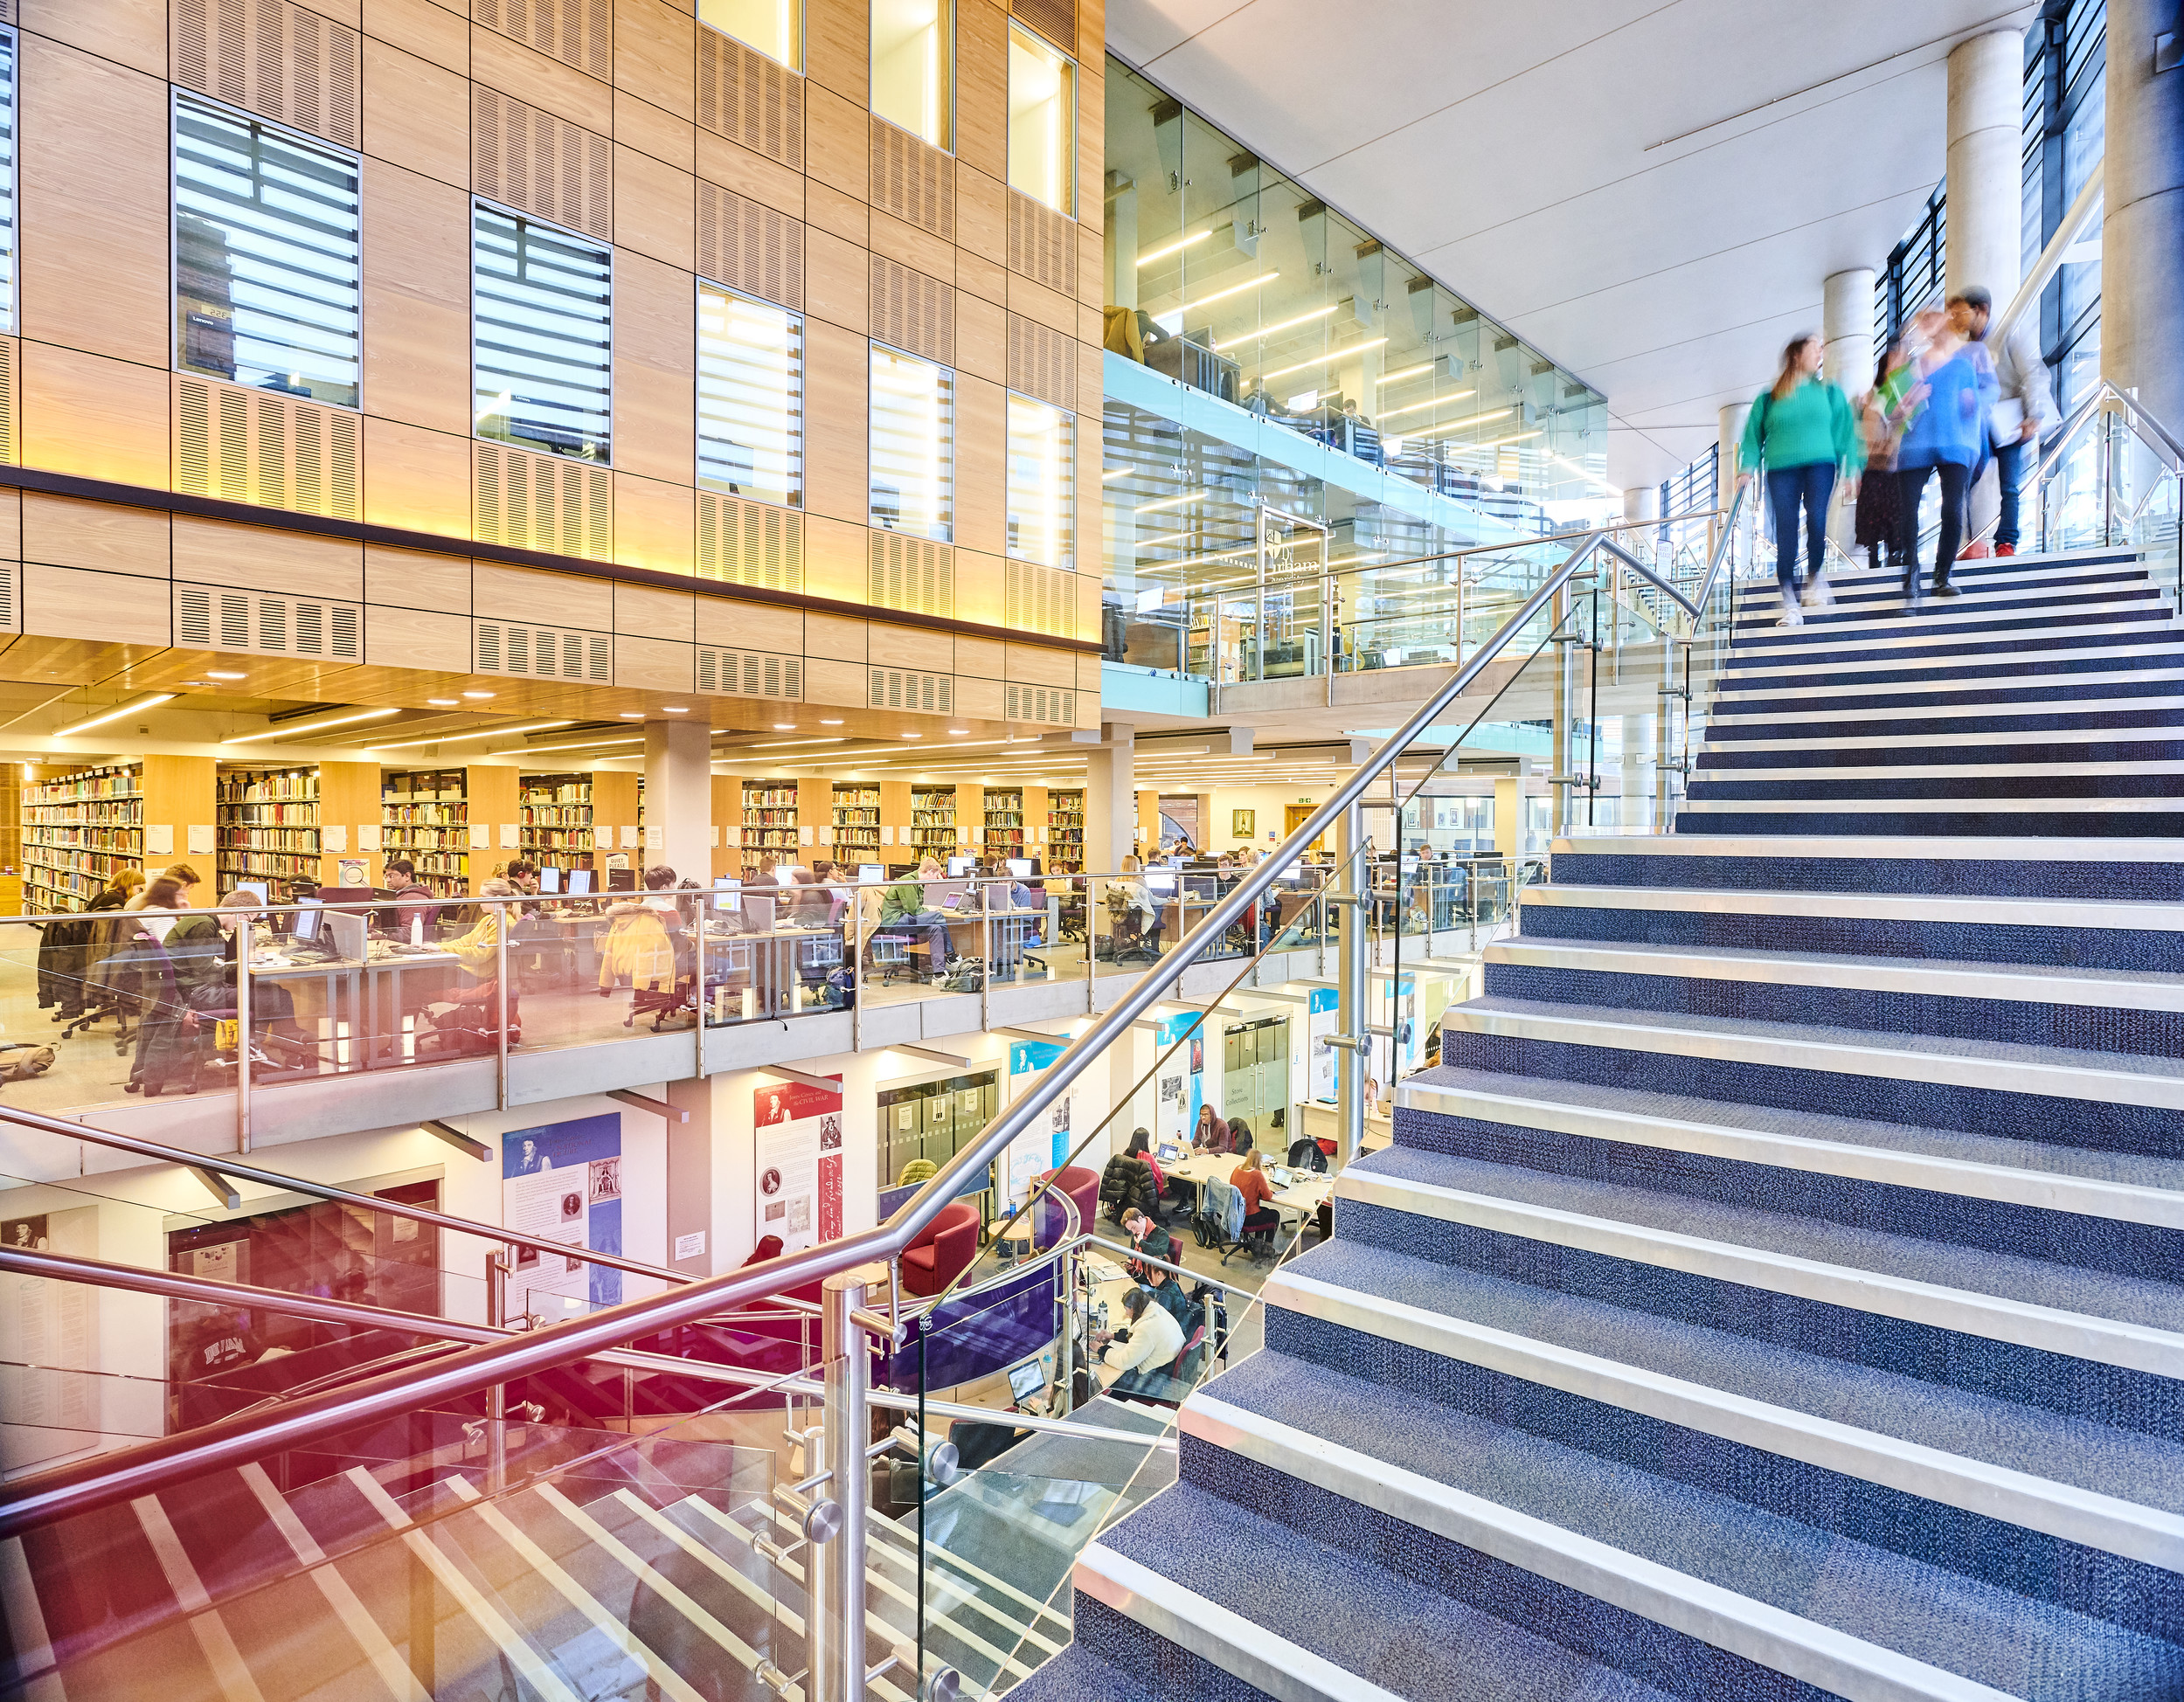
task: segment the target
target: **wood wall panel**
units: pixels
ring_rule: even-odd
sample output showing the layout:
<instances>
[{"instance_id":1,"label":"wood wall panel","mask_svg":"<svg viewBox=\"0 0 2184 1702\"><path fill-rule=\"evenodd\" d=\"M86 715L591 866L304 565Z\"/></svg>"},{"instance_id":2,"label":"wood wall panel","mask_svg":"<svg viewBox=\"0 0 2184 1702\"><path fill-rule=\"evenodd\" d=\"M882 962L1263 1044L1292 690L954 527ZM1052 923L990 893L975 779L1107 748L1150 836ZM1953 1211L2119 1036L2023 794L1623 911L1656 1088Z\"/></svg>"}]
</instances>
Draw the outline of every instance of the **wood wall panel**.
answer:
<instances>
[{"instance_id":1,"label":"wood wall panel","mask_svg":"<svg viewBox=\"0 0 2184 1702\"><path fill-rule=\"evenodd\" d=\"M957 612L960 619L991 627L1006 627L1006 563L1001 556L961 549L957 555ZM967 643L975 646L981 656L990 650L991 677L1002 677L1001 646L996 642L959 638L959 658L963 653L960 647ZM975 671L987 671L983 666Z\"/></svg>"},{"instance_id":2,"label":"wood wall panel","mask_svg":"<svg viewBox=\"0 0 2184 1702\"><path fill-rule=\"evenodd\" d=\"M168 484L170 379L167 371L27 340L22 346L22 434L25 466L162 489Z\"/></svg>"},{"instance_id":3,"label":"wood wall panel","mask_svg":"<svg viewBox=\"0 0 2184 1702\"><path fill-rule=\"evenodd\" d=\"M810 429L806 438L807 509L812 515L863 522L870 509L867 465L869 345L863 336L814 319L806 325L807 402L808 420L832 422L826 429ZM808 577L810 571L811 543L807 537ZM813 594L826 595L813 583Z\"/></svg>"},{"instance_id":4,"label":"wood wall panel","mask_svg":"<svg viewBox=\"0 0 2184 1702\"><path fill-rule=\"evenodd\" d=\"M688 693L693 688L695 653L691 644L626 635L616 640L614 647L615 684L620 687L652 691Z\"/></svg>"},{"instance_id":5,"label":"wood wall panel","mask_svg":"<svg viewBox=\"0 0 2184 1702\"><path fill-rule=\"evenodd\" d=\"M370 412L447 432L468 434L471 423L469 196L462 189L369 158L364 166L364 407Z\"/></svg>"},{"instance_id":6,"label":"wood wall panel","mask_svg":"<svg viewBox=\"0 0 2184 1702\"><path fill-rule=\"evenodd\" d=\"M806 310L813 316L862 336L869 327L869 269L864 252L826 231L807 230L805 239Z\"/></svg>"},{"instance_id":7,"label":"wood wall panel","mask_svg":"<svg viewBox=\"0 0 2184 1702\"><path fill-rule=\"evenodd\" d=\"M695 30L698 27L690 17L659 0L614 0L614 85L685 121L694 120Z\"/></svg>"},{"instance_id":8,"label":"wood wall panel","mask_svg":"<svg viewBox=\"0 0 2184 1702\"><path fill-rule=\"evenodd\" d=\"M805 532L806 592L815 597L862 603L868 595L870 553L868 541L870 535L860 518L854 523L814 516L807 518Z\"/></svg>"},{"instance_id":9,"label":"wood wall panel","mask_svg":"<svg viewBox=\"0 0 2184 1702\"><path fill-rule=\"evenodd\" d=\"M701 128L695 135L697 170L698 176L800 220L805 217L806 180L800 172Z\"/></svg>"},{"instance_id":10,"label":"wood wall panel","mask_svg":"<svg viewBox=\"0 0 2184 1702\"><path fill-rule=\"evenodd\" d=\"M863 107L823 87L808 86L806 93L806 175L862 202L869 201L869 113Z\"/></svg>"},{"instance_id":11,"label":"wood wall panel","mask_svg":"<svg viewBox=\"0 0 2184 1702\"><path fill-rule=\"evenodd\" d=\"M1078 306L1069 297L1011 271L1009 280L1009 309L1067 336L1075 336L1078 328Z\"/></svg>"},{"instance_id":12,"label":"wood wall panel","mask_svg":"<svg viewBox=\"0 0 2184 1702\"><path fill-rule=\"evenodd\" d=\"M808 656L804 668L806 702L816 705L863 709L869 698L868 679L863 661L850 662ZM908 814L906 804L900 820L906 822Z\"/></svg>"},{"instance_id":13,"label":"wood wall panel","mask_svg":"<svg viewBox=\"0 0 2184 1702\"><path fill-rule=\"evenodd\" d=\"M468 83L461 74L394 45L367 37L363 46L363 124L364 153L448 184L466 189L470 181L470 105ZM371 197L368 188L364 198L365 217L372 217ZM367 246L366 265L372 258Z\"/></svg>"},{"instance_id":14,"label":"wood wall panel","mask_svg":"<svg viewBox=\"0 0 2184 1702\"><path fill-rule=\"evenodd\" d=\"M468 616L471 607L471 568L468 560L379 545L367 545L364 553L364 601L373 605L387 605Z\"/></svg>"},{"instance_id":15,"label":"wood wall panel","mask_svg":"<svg viewBox=\"0 0 2184 1702\"><path fill-rule=\"evenodd\" d=\"M614 150L614 228L616 243L689 273L695 269L695 177L690 173L618 144Z\"/></svg>"},{"instance_id":16,"label":"wood wall panel","mask_svg":"<svg viewBox=\"0 0 2184 1702\"><path fill-rule=\"evenodd\" d=\"M614 326L614 462L621 470L687 484L695 467L695 404L694 287L689 273L625 251L617 256L613 308Z\"/></svg>"},{"instance_id":17,"label":"wood wall panel","mask_svg":"<svg viewBox=\"0 0 2184 1702\"><path fill-rule=\"evenodd\" d=\"M607 135L612 128L612 92L609 85L482 24L472 25L470 74L472 80L596 134Z\"/></svg>"},{"instance_id":18,"label":"wood wall panel","mask_svg":"<svg viewBox=\"0 0 2184 1702\"><path fill-rule=\"evenodd\" d=\"M869 622L809 612L806 618L805 649L807 655L860 663L866 661L869 652Z\"/></svg>"},{"instance_id":19,"label":"wood wall panel","mask_svg":"<svg viewBox=\"0 0 2184 1702\"><path fill-rule=\"evenodd\" d=\"M687 171L697 170L697 132L687 120L650 104L627 92L617 90L614 98L614 134L616 142Z\"/></svg>"},{"instance_id":20,"label":"wood wall panel","mask_svg":"<svg viewBox=\"0 0 2184 1702\"><path fill-rule=\"evenodd\" d=\"M471 441L467 438L368 416L364 423L364 518L367 522L460 537L469 536L473 522Z\"/></svg>"},{"instance_id":21,"label":"wood wall panel","mask_svg":"<svg viewBox=\"0 0 2184 1702\"><path fill-rule=\"evenodd\" d=\"M360 24L367 38L398 46L446 70L464 74L468 64L468 23L462 13L427 0L362 0Z\"/></svg>"},{"instance_id":22,"label":"wood wall panel","mask_svg":"<svg viewBox=\"0 0 2184 1702\"><path fill-rule=\"evenodd\" d=\"M600 632L612 632L614 587L610 583L586 581L544 571L478 562L473 567L473 610L477 618L521 620Z\"/></svg>"},{"instance_id":23,"label":"wood wall panel","mask_svg":"<svg viewBox=\"0 0 2184 1702\"><path fill-rule=\"evenodd\" d=\"M860 198L813 178L805 180L806 222L814 228L825 231L862 249L869 246L870 210Z\"/></svg>"},{"instance_id":24,"label":"wood wall panel","mask_svg":"<svg viewBox=\"0 0 2184 1702\"><path fill-rule=\"evenodd\" d=\"M617 473L614 491L614 559L621 564L659 571L688 574L694 569L695 494L688 486Z\"/></svg>"},{"instance_id":25,"label":"wood wall panel","mask_svg":"<svg viewBox=\"0 0 2184 1702\"><path fill-rule=\"evenodd\" d=\"M1005 661L1005 646L1002 642L959 635L955 643L954 667L960 680L965 677L1000 680L1002 676Z\"/></svg>"},{"instance_id":26,"label":"wood wall panel","mask_svg":"<svg viewBox=\"0 0 2184 1702\"><path fill-rule=\"evenodd\" d=\"M1009 644L1004 676L1013 681L1071 688L1075 681L1074 654L1025 645Z\"/></svg>"},{"instance_id":27,"label":"wood wall panel","mask_svg":"<svg viewBox=\"0 0 2184 1702\"><path fill-rule=\"evenodd\" d=\"M649 586L616 585L612 612L615 633L690 643L695 641L695 596Z\"/></svg>"},{"instance_id":28,"label":"wood wall panel","mask_svg":"<svg viewBox=\"0 0 2184 1702\"><path fill-rule=\"evenodd\" d=\"M1005 549L1006 394L1001 385L959 373L956 395L956 459L955 468L956 542L965 550L1001 554Z\"/></svg>"},{"instance_id":29,"label":"wood wall panel","mask_svg":"<svg viewBox=\"0 0 2184 1702\"><path fill-rule=\"evenodd\" d=\"M363 544L339 539L285 535L265 529L176 515L171 522L173 577L198 583L246 587L273 593L326 598L353 603L364 598Z\"/></svg>"},{"instance_id":30,"label":"wood wall panel","mask_svg":"<svg viewBox=\"0 0 2184 1702\"><path fill-rule=\"evenodd\" d=\"M367 605L365 623L365 661L371 665L411 670L427 669L465 675L472 671L471 621L468 616L377 604Z\"/></svg>"},{"instance_id":31,"label":"wood wall panel","mask_svg":"<svg viewBox=\"0 0 2184 1702\"><path fill-rule=\"evenodd\" d=\"M142 577L166 577L171 549L170 516L153 511L28 492L22 493L20 546L24 560Z\"/></svg>"},{"instance_id":32,"label":"wood wall panel","mask_svg":"<svg viewBox=\"0 0 2184 1702\"><path fill-rule=\"evenodd\" d=\"M999 306L969 293L959 292L956 298L956 363L960 372L995 383L1004 383L1007 377L1006 311Z\"/></svg>"},{"instance_id":33,"label":"wood wall panel","mask_svg":"<svg viewBox=\"0 0 2184 1702\"><path fill-rule=\"evenodd\" d=\"M805 0L806 70L811 82L842 96L860 110L867 106L869 95L870 14L868 0Z\"/></svg>"},{"instance_id":34,"label":"wood wall panel","mask_svg":"<svg viewBox=\"0 0 2184 1702\"><path fill-rule=\"evenodd\" d=\"M952 285L955 272L955 251L953 243L875 209L870 215L869 240L873 253Z\"/></svg>"},{"instance_id":35,"label":"wood wall panel","mask_svg":"<svg viewBox=\"0 0 2184 1702\"><path fill-rule=\"evenodd\" d=\"M168 11L162 0L24 0L19 17L26 32L45 36L141 73L163 80L167 74L169 54Z\"/></svg>"},{"instance_id":36,"label":"wood wall panel","mask_svg":"<svg viewBox=\"0 0 2184 1702\"><path fill-rule=\"evenodd\" d=\"M26 337L163 368L169 364L169 118L166 85L107 61L27 34L20 38L21 133L31 143L20 151L21 328Z\"/></svg>"},{"instance_id":37,"label":"wood wall panel","mask_svg":"<svg viewBox=\"0 0 2184 1702\"><path fill-rule=\"evenodd\" d=\"M967 163L958 163L957 242L960 249L982 257L998 267L1004 253L1007 237L1007 191L1002 177L971 169ZM989 298L998 301L1003 298L996 293Z\"/></svg>"},{"instance_id":38,"label":"wood wall panel","mask_svg":"<svg viewBox=\"0 0 2184 1702\"><path fill-rule=\"evenodd\" d=\"M998 181L1007 179L1007 16L988 0L959 0L957 23L957 154L960 163ZM959 218L967 187L968 171L959 172ZM967 233L960 239L974 246Z\"/></svg>"},{"instance_id":39,"label":"wood wall panel","mask_svg":"<svg viewBox=\"0 0 2184 1702\"><path fill-rule=\"evenodd\" d=\"M955 710L957 715L981 720L997 721L1004 718L1004 686L1000 681L963 678L959 675L954 682Z\"/></svg>"},{"instance_id":40,"label":"wood wall panel","mask_svg":"<svg viewBox=\"0 0 2184 1702\"><path fill-rule=\"evenodd\" d=\"M804 653L806 615L800 610L733 602L711 596L694 598L694 636L697 643L794 654Z\"/></svg>"},{"instance_id":41,"label":"wood wall panel","mask_svg":"<svg viewBox=\"0 0 2184 1702\"><path fill-rule=\"evenodd\" d=\"M94 572L39 564L25 564L24 570L24 631L30 634L94 640L107 645L166 646L171 642L171 602L169 580Z\"/></svg>"}]
</instances>

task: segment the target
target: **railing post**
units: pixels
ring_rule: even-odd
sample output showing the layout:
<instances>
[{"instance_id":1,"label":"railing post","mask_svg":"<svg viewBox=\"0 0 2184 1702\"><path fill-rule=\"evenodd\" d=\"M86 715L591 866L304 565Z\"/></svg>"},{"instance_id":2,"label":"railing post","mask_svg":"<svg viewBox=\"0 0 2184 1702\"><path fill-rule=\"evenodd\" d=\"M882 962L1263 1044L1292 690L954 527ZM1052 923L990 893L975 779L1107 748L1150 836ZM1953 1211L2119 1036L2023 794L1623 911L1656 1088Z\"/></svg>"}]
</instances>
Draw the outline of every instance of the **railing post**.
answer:
<instances>
[{"instance_id":1,"label":"railing post","mask_svg":"<svg viewBox=\"0 0 2184 1702\"><path fill-rule=\"evenodd\" d=\"M1337 828L1338 907L1341 910L1337 1026L1342 1036L1362 1041L1369 1032L1369 1016L1364 1006L1369 981L1366 957L1369 876L1362 871L1362 826L1361 806L1352 802L1339 816ZM1337 1048L1337 1170L1346 1167L1361 1150L1363 1130L1363 1077L1369 1058L1357 1044Z\"/></svg>"},{"instance_id":2,"label":"railing post","mask_svg":"<svg viewBox=\"0 0 2184 1702\"><path fill-rule=\"evenodd\" d=\"M822 1350L824 1361L823 1426L829 1476L826 1490L837 1514L831 1521L808 1521L810 1532L828 1532L826 1539L806 1552L806 1576L810 1586L807 1621L808 1664L806 1693L815 1702L865 1702L865 1552L869 1431L869 1350L856 1314L867 1304L868 1285L885 1280L887 1266L872 1263L825 1277L822 1286Z\"/></svg>"},{"instance_id":3,"label":"railing post","mask_svg":"<svg viewBox=\"0 0 2184 1702\"><path fill-rule=\"evenodd\" d=\"M510 911L508 900L491 900L498 906L496 931L496 1075L498 1108L509 1108L509 951Z\"/></svg>"},{"instance_id":4,"label":"railing post","mask_svg":"<svg viewBox=\"0 0 2184 1702\"><path fill-rule=\"evenodd\" d=\"M996 954L992 900L993 882L981 880L975 882L980 900L981 924L980 930L981 967L979 993L981 1032L987 1032L991 1027L989 1000L991 982L995 972Z\"/></svg>"},{"instance_id":5,"label":"railing post","mask_svg":"<svg viewBox=\"0 0 2184 1702\"><path fill-rule=\"evenodd\" d=\"M250 960L254 945L255 912L241 914L235 931L237 1007L236 1152L249 1153L252 1141L251 1056L253 1041L253 991Z\"/></svg>"},{"instance_id":6,"label":"railing post","mask_svg":"<svg viewBox=\"0 0 2184 1702\"><path fill-rule=\"evenodd\" d=\"M488 1493L496 1496L506 1489L506 1384L496 1381L487 1391ZM510 1250L502 1247L489 1255L487 1264L487 1322L497 1328L506 1325L506 1290L510 1268Z\"/></svg>"}]
</instances>

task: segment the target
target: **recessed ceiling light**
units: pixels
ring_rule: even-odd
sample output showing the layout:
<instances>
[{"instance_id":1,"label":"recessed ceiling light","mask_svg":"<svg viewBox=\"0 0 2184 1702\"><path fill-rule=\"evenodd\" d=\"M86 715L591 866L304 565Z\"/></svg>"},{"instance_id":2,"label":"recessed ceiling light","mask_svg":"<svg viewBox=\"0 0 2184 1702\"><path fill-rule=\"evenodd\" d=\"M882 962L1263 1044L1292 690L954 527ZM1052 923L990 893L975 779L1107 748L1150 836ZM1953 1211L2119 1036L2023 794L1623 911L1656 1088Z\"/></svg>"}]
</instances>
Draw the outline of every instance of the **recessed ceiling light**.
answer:
<instances>
[{"instance_id":1,"label":"recessed ceiling light","mask_svg":"<svg viewBox=\"0 0 2184 1702\"><path fill-rule=\"evenodd\" d=\"M960 728L952 728L947 730L953 736L967 736L970 730Z\"/></svg>"},{"instance_id":2,"label":"recessed ceiling light","mask_svg":"<svg viewBox=\"0 0 2184 1702\"><path fill-rule=\"evenodd\" d=\"M667 705L662 707L663 713L671 714L689 713L689 706Z\"/></svg>"},{"instance_id":3,"label":"recessed ceiling light","mask_svg":"<svg viewBox=\"0 0 2184 1702\"><path fill-rule=\"evenodd\" d=\"M180 682L184 688L201 688L205 686L208 682L205 681L194 680L190 680Z\"/></svg>"},{"instance_id":4,"label":"recessed ceiling light","mask_svg":"<svg viewBox=\"0 0 2184 1702\"><path fill-rule=\"evenodd\" d=\"M426 699L428 705L435 707L460 707L461 699L456 698L436 697Z\"/></svg>"},{"instance_id":5,"label":"recessed ceiling light","mask_svg":"<svg viewBox=\"0 0 2184 1702\"><path fill-rule=\"evenodd\" d=\"M495 697L496 694L490 691L472 689L463 691L461 695L464 699L477 700L489 700Z\"/></svg>"},{"instance_id":6,"label":"recessed ceiling light","mask_svg":"<svg viewBox=\"0 0 2184 1702\"><path fill-rule=\"evenodd\" d=\"M231 681L242 681L248 677L246 673L236 671L206 670L206 677L212 680Z\"/></svg>"},{"instance_id":7,"label":"recessed ceiling light","mask_svg":"<svg viewBox=\"0 0 2184 1702\"><path fill-rule=\"evenodd\" d=\"M905 732L901 735L902 738L916 740L922 737L921 733L912 732Z\"/></svg>"},{"instance_id":8,"label":"recessed ceiling light","mask_svg":"<svg viewBox=\"0 0 2184 1702\"><path fill-rule=\"evenodd\" d=\"M829 726L836 726L844 724L842 719L822 719L819 724Z\"/></svg>"},{"instance_id":9,"label":"recessed ceiling light","mask_svg":"<svg viewBox=\"0 0 2184 1702\"><path fill-rule=\"evenodd\" d=\"M627 711L620 713L620 718L629 719L644 719L644 711Z\"/></svg>"},{"instance_id":10,"label":"recessed ceiling light","mask_svg":"<svg viewBox=\"0 0 2184 1702\"><path fill-rule=\"evenodd\" d=\"M797 723L773 723L773 730L794 730Z\"/></svg>"}]
</instances>

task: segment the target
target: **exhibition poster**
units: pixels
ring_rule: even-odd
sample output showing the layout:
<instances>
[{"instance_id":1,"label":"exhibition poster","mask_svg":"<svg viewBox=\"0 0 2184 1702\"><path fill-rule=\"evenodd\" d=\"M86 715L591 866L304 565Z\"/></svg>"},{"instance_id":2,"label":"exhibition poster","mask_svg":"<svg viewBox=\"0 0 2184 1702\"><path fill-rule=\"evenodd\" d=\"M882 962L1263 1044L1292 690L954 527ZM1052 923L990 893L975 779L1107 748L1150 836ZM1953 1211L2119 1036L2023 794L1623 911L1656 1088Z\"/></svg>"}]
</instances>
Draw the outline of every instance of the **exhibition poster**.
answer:
<instances>
[{"instance_id":1,"label":"exhibition poster","mask_svg":"<svg viewBox=\"0 0 2184 1702\"><path fill-rule=\"evenodd\" d=\"M621 1119L619 1111L510 1131L503 1137L504 1228L537 1242L518 1248L505 1302L511 1317L537 1311L551 1322L582 1307L618 1304L622 1297L621 1272L550 1250L554 1244L619 1255L623 1251Z\"/></svg>"},{"instance_id":2,"label":"exhibition poster","mask_svg":"<svg viewBox=\"0 0 2184 1702\"><path fill-rule=\"evenodd\" d=\"M1308 993L1308 1020L1310 1041L1310 1091L1315 1101L1334 1103L1337 1090L1337 1061L1335 1049L1326 1042L1337 1030L1339 992L1332 988L1312 988Z\"/></svg>"},{"instance_id":3,"label":"exhibition poster","mask_svg":"<svg viewBox=\"0 0 2184 1702\"><path fill-rule=\"evenodd\" d=\"M1036 1178L1044 1171L1061 1167L1067 1163L1074 1138L1071 1134L1073 1095L1064 1094L1037 1120L1012 1140L1007 1156L1007 1193L1012 1208L1022 1204L1029 1195ZM1009 1052L1009 1097L1011 1104L1031 1089L1041 1075L1062 1055L1066 1044L1045 1042L1013 1042Z\"/></svg>"},{"instance_id":4,"label":"exhibition poster","mask_svg":"<svg viewBox=\"0 0 2184 1702\"><path fill-rule=\"evenodd\" d=\"M754 1090L755 1237L780 1236L783 1253L839 1238L843 1232L842 1095L838 1075L831 1090L794 1082L771 1084Z\"/></svg>"}]
</instances>

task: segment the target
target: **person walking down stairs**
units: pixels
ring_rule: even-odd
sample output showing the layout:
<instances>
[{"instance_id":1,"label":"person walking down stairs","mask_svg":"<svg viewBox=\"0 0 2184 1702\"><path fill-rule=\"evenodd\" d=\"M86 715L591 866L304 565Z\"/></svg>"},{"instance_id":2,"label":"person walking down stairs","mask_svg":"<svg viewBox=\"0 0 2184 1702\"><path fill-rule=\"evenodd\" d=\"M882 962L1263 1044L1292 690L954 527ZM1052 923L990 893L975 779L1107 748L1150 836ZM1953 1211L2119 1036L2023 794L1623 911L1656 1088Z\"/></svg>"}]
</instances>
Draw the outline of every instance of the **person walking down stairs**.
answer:
<instances>
[{"instance_id":1,"label":"person walking down stairs","mask_svg":"<svg viewBox=\"0 0 2184 1702\"><path fill-rule=\"evenodd\" d=\"M1854 411L1840 387L1820 376L1825 345L1818 335L1808 333L1793 339L1784 350L1782 368L1773 384L1753 399L1740 453L1746 479L1764 469L1777 543L1777 572L1782 593L1782 625L1794 628L1802 623L1799 598L1799 515L1802 509L1805 522L1804 598L1820 607L1833 602L1823 575L1828 506L1838 475L1854 481L1863 461L1863 445Z\"/></svg>"},{"instance_id":2,"label":"person walking down stairs","mask_svg":"<svg viewBox=\"0 0 2184 1702\"><path fill-rule=\"evenodd\" d=\"M1909 398L1917 405L1896 455L1902 522L1911 543L1903 591L1907 603L1916 605L1921 593L1917 538L1919 506L1930 475L1939 476L1940 511L1933 580L1934 596L1951 598L1960 594L1949 579L1962 540L1969 484L1985 453L1986 406L1978 370L1961 338L1940 315L1930 311L1917 316L1916 329L1928 339L1918 362L1920 381Z\"/></svg>"}]
</instances>

